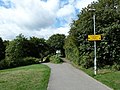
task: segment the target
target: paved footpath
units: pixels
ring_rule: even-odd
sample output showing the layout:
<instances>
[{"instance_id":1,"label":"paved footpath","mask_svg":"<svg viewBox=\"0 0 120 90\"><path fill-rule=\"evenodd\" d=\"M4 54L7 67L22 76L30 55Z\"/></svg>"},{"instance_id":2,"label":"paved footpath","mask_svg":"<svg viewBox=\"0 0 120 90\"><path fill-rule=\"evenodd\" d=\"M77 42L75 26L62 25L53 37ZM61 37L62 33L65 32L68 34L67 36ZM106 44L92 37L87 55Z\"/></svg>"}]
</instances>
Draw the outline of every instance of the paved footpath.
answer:
<instances>
[{"instance_id":1,"label":"paved footpath","mask_svg":"<svg viewBox=\"0 0 120 90\"><path fill-rule=\"evenodd\" d=\"M103 84L97 81L86 74L82 71L75 68L71 65L67 63L59 64L46 63L46 65L48 65L51 69L51 74L48 86L48 90L113 90Z\"/></svg>"}]
</instances>

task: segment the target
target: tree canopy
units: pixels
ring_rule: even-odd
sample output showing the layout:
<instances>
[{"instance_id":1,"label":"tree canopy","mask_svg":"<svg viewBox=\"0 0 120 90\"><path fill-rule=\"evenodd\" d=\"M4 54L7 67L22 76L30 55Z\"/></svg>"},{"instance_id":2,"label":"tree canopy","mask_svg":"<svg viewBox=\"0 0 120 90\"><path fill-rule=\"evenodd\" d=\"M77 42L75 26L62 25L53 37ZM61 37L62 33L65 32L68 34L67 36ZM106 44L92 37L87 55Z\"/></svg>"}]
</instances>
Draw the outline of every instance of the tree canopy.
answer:
<instances>
[{"instance_id":1,"label":"tree canopy","mask_svg":"<svg viewBox=\"0 0 120 90\"><path fill-rule=\"evenodd\" d=\"M88 35L92 35L93 33L93 14L95 14L96 18L96 34L101 34L102 36L102 41L97 42L97 62L99 67L104 67L102 66L111 65L109 66L116 65L114 64L120 65L120 40L119 42L120 36L119 38L120 32L120 1L118 0L98 0L98 2L94 2L90 4L85 8L83 8L81 12L78 14L78 18L77 20L73 20L73 23L71 24L71 28L68 36L65 42L65 50L67 58L71 59L71 60L79 65L81 65L84 67L88 68L93 66L93 42L88 41L87 38ZM88 10L91 9L95 9L95 12L92 12ZM74 56L76 57L73 57Z\"/></svg>"},{"instance_id":2,"label":"tree canopy","mask_svg":"<svg viewBox=\"0 0 120 90\"><path fill-rule=\"evenodd\" d=\"M53 51L60 50L63 56L64 56L64 49L63 48L65 39L65 35L63 34L55 34L51 36L47 41L47 42L51 47L52 48L55 50Z\"/></svg>"},{"instance_id":3,"label":"tree canopy","mask_svg":"<svg viewBox=\"0 0 120 90\"><path fill-rule=\"evenodd\" d=\"M17 36L16 37L14 40L10 41L5 41L3 42L1 38L0 41L1 45L0 47L1 51L0 53L1 57L0 58L4 60L1 60L0 63L0 68L2 69L11 67L15 67L23 65L33 64L35 63L39 63L39 61L42 61L44 57L45 57L49 54L53 53L53 51L49 45L47 44L45 39L41 38L34 37L30 37L29 39L24 36L24 35L21 34Z\"/></svg>"},{"instance_id":4,"label":"tree canopy","mask_svg":"<svg viewBox=\"0 0 120 90\"><path fill-rule=\"evenodd\" d=\"M3 41L1 37L0 40L0 60L4 59L5 57L5 46Z\"/></svg>"}]
</instances>

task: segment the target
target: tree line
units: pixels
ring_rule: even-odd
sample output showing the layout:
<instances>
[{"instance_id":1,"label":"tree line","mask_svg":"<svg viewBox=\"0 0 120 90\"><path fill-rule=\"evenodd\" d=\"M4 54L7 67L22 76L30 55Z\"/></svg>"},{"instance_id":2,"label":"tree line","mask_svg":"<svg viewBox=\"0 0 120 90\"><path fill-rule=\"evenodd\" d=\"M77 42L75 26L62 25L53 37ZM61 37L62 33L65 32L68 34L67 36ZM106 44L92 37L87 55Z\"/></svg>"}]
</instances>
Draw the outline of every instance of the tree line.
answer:
<instances>
[{"instance_id":1,"label":"tree line","mask_svg":"<svg viewBox=\"0 0 120 90\"><path fill-rule=\"evenodd\" d=\"M3 41L1 37L0 40L0 69L12 68L14 67L26 65L32 64L39 63L44 60L43 59L43 58L49 55L53 55L56 54L56 50L61 50L62 52L63 48L63 47L65 36L64 34L57 34L53 35L47 40L43 39L45 38L30 37L29 39L24 36L24 35L21 34L17 36L16 37L14 40L8 41ZM64 54L63 52L62 55Z\"/></svg>"},{"instance_id":2,"label":"tree line","mask_svg":"<svg viewBox=\"0 0 120 90\"><path fill-rule=\"evenodd\" d=\"M93 14L95 14L96 18L96 34L98 34L102 35L102 40L97 42L97 66L100 68L107 67L111 67L114 69L120 70L120 0L98 0L97 2L93 2L86 7L82 9L80 13L78 15L78 19L73 21L71 24L71 28L67 37L65 41L65 47L64 45L66 57L76 64L81 66L85 68L89 68L93 67L94 49L93 42L88 41L88 35L93 35L94 31L93 26ZM95 9L95 12L92 12L88 10L91 9Z\"/></svg>"},{"instance_id":3,"label":"tree line","mask_svg":"<svg viewBox=\"0 0 120 90\"><path fill-rule=\"evenodd\" d=\"M89 68L93 67L94 51L94 49L93 42L88 41L88 35L92 35L93 33L93 14L95 14L96 18L96 34L98 34L102 35L102 39L101 41L97 41L97 64L98 68L112 68L118 70L120 70L120 0L98 0L97 2L93 2L86 7L82 9L80 13L78 15L78 19L73 21L71 24L71 28L70 29L69 34L66 38L65 35L61 34L52 35L48 40L46 40L42 38L30 37L30 39L26 38L25 36L21 34L11 41L2 41L1 37L0 39L0 69L4 68L13 67L30 64L33 63L38 63L38 61L43 60L43 58L51 54L56 54L56 50L60 50L63 56L65 56L72 62L85 68ZM95 13L88 10L91 9L95 9Z\"/></svg>"}]
</instances>

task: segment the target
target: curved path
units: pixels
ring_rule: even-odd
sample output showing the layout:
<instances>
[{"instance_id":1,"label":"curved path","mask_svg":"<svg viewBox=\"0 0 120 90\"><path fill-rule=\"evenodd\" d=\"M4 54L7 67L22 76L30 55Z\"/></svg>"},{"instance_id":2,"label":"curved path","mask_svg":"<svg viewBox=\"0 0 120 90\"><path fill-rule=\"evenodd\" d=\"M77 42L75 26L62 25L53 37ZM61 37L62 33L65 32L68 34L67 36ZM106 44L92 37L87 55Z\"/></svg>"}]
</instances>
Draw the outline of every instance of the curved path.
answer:
<instances>
[{"instance_id":1,"label":"curved path","mask_svg":"<svg viewBox=\"0 0 120 90\"><path fill-rule=\"evenodd\" d=\"M70 64L67 63L59 64L46 63L46 65L48 65L51 69L51 74L48 86L48 90L113 90L108 87L102 84L89 76L82 71L75 68Z\"/></svg>"}]
</instances>

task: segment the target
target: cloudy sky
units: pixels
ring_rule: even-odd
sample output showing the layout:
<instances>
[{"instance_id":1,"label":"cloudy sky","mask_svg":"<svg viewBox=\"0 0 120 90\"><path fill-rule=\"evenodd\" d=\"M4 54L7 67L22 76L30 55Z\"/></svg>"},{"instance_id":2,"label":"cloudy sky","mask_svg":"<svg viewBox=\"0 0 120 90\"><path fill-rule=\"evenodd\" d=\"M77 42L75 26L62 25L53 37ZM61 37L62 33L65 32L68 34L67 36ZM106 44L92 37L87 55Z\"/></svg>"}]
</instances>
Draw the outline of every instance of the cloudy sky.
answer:
<instances>
[{"instance_id":1,"label":"cloudy sky","mask_svg":"<svg viewBox=\"0 0 120 90\"><path fill-rule=\"evenodd\" d=\"M81 9L85 7L92 2L98 0L0 0L0 37L2 37L4 39L13 39L18 35L21 33L26 36L28 37L30 36L34 36L42 38L46 38L46 39L53 34L59 33L62 34L68 35L68 32L70 28L70 26L69 26L72 21L72 20L77 18L77 14L81 11Z\"/></svg>"}]
</instances>

